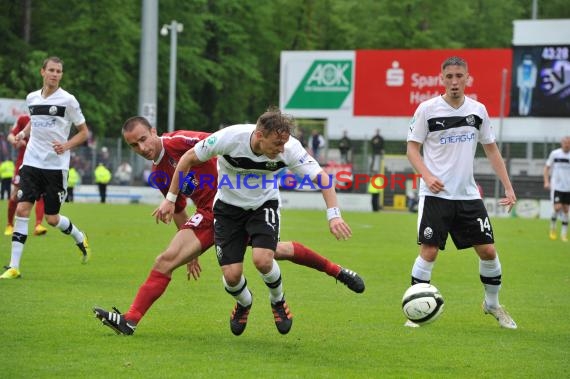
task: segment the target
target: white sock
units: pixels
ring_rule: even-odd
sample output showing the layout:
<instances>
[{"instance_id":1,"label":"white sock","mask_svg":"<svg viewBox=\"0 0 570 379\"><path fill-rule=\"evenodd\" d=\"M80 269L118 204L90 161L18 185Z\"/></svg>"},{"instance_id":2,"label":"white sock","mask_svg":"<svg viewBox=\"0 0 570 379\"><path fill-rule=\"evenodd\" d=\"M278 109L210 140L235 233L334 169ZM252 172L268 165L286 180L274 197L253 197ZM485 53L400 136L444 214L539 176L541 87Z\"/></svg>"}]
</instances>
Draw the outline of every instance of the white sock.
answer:
<instances>
[{"instance_id":1,"label":"white sock","mask_svg":"<svg viewBox=\"0 0 570 379\"><path fill-rule=\"evenodd\" d=\"M224 277L222 276L223 283L226 291L240 304L246 307L252 304L252 295L247 286L247 282L244 276L242 275L239 283L235 286L229 286Z\"/></svg>"},{"instance_id":2,"label":"white sock","mask_svg":"<svg viewBox=\"0 0 570 379\"><path fill-rule=\"evenodd\" d=\"M551 216L550 223L550 229L551 231L555 231L556 229L556 225L559 215L560 212L554 210Z\"/></svg>"},{"instance_id":3,"label":"white sock","mask_svg":"<svg viewBox=\"0 0 570 379\"><path fill-rule=\"evenodd\" d=\"M432 272L435 262L429 262L425 260L420 256L418 256L415 261L412 270L412 277L424 281L429 282L431 279Z\"/></svg>"},{"instance_id":4,"label":"white sock","mask_svg":"<svg viewBox=\"0 0 570 379\"><path fill-rule=\"evenodd\" d=\"M266 274L261 274L262 279L269 288L270 300L272 304L274 304L282 300L284 295L283 294L281 275L279 266L275 260L273 260L273 264L271 270Z\"/></svg>"},{"instance_id":5,"label":"white sock","mask_svg":"<svg viewBox=\"0 0 570 379\"><path fill-rule=\"evenodd\" d=\"M502 270L498 255L494 260L479 260L479 269L485 292L485 302L489 308L500 308L499 299L499 293L501 286L501 280Z\"/></svg>"},{"instance_id":6,"label":"white sock","mask_svg":"<svg viewBox=\"0 0 570 379\"><path fill-rule=\"evenodd\" d=\"M71 222L66 216L60 215L59 216L59 221L56 227L66 234L70 234L73 238L74 239L76 244L82 243L84 239L84 236L82 232L73 224ZM72 225L72 229L71 229L70 233L66 233L66 232L70 225Z\"/></svg>"},{"instance_id":7,"label":"white sock","mask_svg":"<svg viewBox=\"0 0 570 379\"><path fill-rule=\"evenodd\" d=\"M13 268L19 269L21 259L23 252L24 246L24 242L20 241L16 241L12 240L11 258L9 266ZM28 228L29 218L15 216L14 232L26 237L27 239L28 232Z\"/></svg>"},{"instance_id":8,"label":"white sock","mask_svg":"<svg viewBox=\"0 0 570 379\"><path fill-rule=\"evenodd\" d=\"M564 213L562 212L560 217L562 226L561 229L561 235L563 236L567 236L568 226L568 213Z\"/></svg>"}]
</instances>

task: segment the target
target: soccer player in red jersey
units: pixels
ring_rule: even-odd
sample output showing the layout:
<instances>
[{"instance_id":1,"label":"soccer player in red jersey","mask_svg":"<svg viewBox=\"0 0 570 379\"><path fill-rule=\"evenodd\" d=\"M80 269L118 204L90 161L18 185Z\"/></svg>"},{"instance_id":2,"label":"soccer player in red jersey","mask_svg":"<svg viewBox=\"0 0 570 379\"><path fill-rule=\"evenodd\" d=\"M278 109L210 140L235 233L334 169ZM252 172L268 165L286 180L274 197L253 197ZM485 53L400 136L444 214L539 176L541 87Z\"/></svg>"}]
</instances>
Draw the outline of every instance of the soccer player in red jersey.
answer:
<instances>
[{"instance_id":1,"label":"soccer player in red jersey","mask_svg":"<svg viewBox=\"0 0 570 379\"><path fill-rule=\"evenodd\" d=\"M18 149L18 153L15 164L15 170L12 182L12 186L8 206L8 212L7 225L4 234L7 236L11 236L13 231L14 221L14 217L17 205L17 194L19 187L19 169L22 164L28 138L16 141L16 137L28 124L31 118L25 114L18 117L18 118L7 137L7 141L11 143L14 147ZM44 202L42 197L35 204L35 209L36 221L34 231L34 235L43 235L47 233L47 229L41 224L44 216Z\"/></svg>"},{"instance_id":2,"label":"soccer player in red jersey","mask_svg":"<svg viewBox=\"0 0 570 379\"><path fill-rule=\"evenodd\" d=\"M137 325L151 306L165 291L171 279L172 271L183 265L187 265L188 279L199 277L201 269L197 258L214 244L213 205L218 175L215 158L193 168L194 180L212 178L211 185L204 183L194 183L190 180L186 181L183 189L176 199L173 219L178 230L168 247L157 257L148 277L139 290L127 313L121 314L115 307L113 312L97 307L93 309L96 317L119 334L132 335ZM124 139L137 154L153 162L149 183L157 188L166 196L179 159L187 151L211 134L197 131L180 130L158 136L156 131L145 118L136 116L129 119L124 123L122 131ZM364 281L359 275L330 261L298 242L279 242L275 256L276 260L286 260L322 271L342 282L355 292L360 293L365 289ZM186 212L187 196L191 199L197 209L190 218Z\"/></svg>"}]
</instances>

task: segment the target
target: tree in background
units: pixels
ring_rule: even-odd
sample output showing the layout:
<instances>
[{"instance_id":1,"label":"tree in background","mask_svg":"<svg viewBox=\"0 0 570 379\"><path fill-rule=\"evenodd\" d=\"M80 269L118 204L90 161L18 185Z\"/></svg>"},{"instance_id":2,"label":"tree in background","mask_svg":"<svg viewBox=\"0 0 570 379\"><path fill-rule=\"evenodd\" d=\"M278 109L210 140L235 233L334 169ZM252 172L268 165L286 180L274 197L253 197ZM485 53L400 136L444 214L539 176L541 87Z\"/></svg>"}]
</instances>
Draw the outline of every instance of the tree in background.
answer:
<instances>
[{"instance_id":1,"label":"tree in background","mask_svg":"<svg viewBox=\"0 0 570 379\"><path fill-rule=\"evenodd\" d=\"M280 52L284 50L325 50L447 48L509 48L512 42L512 20L531 18L531 0L478 1L448 0L437 2L426 0L231 0L161 0L159 6L159 26L174 19L184 24L184 32L178 36L178 57L176 119L178 128L214 131L221 125L251 121L270 104L278 104ZM22 1L4 1L0 18L0 76L0 97L23 99L30 90L39 87L37 68L48 55L59 55L65 62L65 68L73 71L75 75L63 78L62 88L70 87L82 101L82 108L89 116L90 125L98 137L119 137L121 121L138 112L138 84L141 26L141 1L123 0L100 0L93 2L80 0ZM157 30L159 54L157 127L164 132L167 118L169 77L168 68L170 49L168 40L160 37ZM565 0L539 1L538 18L570 18L570 8Z\"/></svg>"}]
</instances>

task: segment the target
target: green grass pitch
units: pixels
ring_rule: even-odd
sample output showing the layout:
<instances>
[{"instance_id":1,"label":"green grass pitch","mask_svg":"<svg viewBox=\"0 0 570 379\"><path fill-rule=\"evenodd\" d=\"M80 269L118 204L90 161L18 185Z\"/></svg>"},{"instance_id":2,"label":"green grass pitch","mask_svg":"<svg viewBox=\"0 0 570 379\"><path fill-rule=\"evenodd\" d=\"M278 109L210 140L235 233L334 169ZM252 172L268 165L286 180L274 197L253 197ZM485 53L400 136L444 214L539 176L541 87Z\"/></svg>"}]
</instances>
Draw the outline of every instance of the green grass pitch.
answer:
<instances>
[{"instance_id":1,"label":"green grass pitch","mask_svg":"<svg viewBox=\"0 0 570 379\"><path fill-rule=\"evenodd\" d=\"M202 275L198 282L187 282L184 268L175 272L170 287L147 314L132 337L117 336L92 316L92 305L127 310L140 284L145 280L154 259L168 243L174 232L174 226L156 225L151 215L152 205L66 204L61 211L88 233L93 251L92 262L81 266L79 254L70 238L51 228L45 237L30 236L22 260L22 280L0 281L0 376L7 378L177 378L271 378L477 378L510 377L514 378L563 377L569 373L570 329L567 317L570 313L570 245L547 239L548 220L502 219L492 220L504 273L501 300L519 324L519 330L502 330L491 316L481 313L482 286L479 280L477 258L472 250L457 252L450 240L436 263L432 283L439 288L446 302L444 314L433 324L416 329L404 328L400 301L408 285L411 266L417 254L415 239L416 215L405 213L343 213L353 230L352 240L337 242L328 231L325 212L282 210L282 240L298 240L338 263L359 272L366 280L366 292L355 294L326 274L286 262L280 262L285 293L295 319L290 333L282 337L274 326L266 288L252 266L250 251L246 255L245 273L255 298L247 329L242 336L234 337L229 330L228 320L234 301L222 288L221 273L211 249L201 257ZM9 263L10 237L0 236L1 265ZM5 215L6 201L0 203L0 214Z\"/></svg>"}]
</instances>

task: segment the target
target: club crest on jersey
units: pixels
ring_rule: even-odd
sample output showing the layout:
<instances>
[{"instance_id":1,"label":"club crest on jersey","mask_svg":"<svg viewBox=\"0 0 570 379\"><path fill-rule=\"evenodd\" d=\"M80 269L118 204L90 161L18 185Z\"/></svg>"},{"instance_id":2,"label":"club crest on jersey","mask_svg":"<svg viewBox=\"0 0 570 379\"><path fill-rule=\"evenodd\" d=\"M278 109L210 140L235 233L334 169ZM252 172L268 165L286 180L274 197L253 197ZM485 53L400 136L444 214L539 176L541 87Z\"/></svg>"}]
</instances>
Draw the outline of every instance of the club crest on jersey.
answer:
<instances>
[{"instance_id":1,"label":"club crest on jersey","mask_svg":"<svg viewBox=\"0 0 570 379\"><path fill-rule=\"evenodd\" d=\"M433 236L433 231L430 227L426 227L424 230L424 237L427 239L431 239Z\"/></svg>"},{"instance_id":2,"label":"club crest on jersey","mask_svg":"<svg viewBox=\"0 0 570 379\"><path fill-rule=\"evenodd\" d=\"M177 164L177 160L176 162L172 157L169 157L168 162L171 167L176 168Z\"/></svg>"},{"instance_id":3,"label":"club crest on jersey","mask_svg":"<svg viewBox=\"0 0 570 379\"><path fill-rule=\"evenodd\" d=\"M210 146L212 146L216 143L217 139L215 136L211 136L206 139L206 143Z\"/></svg>"},{"instance_id":4,"label":"club crest on jersey","mask_svg":"<svg viewBox=\"0 0 570 379\"><path fill-rule=\"evenodd\" d=\"M470 115L466 117L466 123L471 126L475 125L476 121L474 115Z\"/></svg>"},{"instance_id":5,"label":"club crest on jersey","mask_svg":"<svg viewBox=\"0 0 570 379\"><path fill-rule=\"evenodd\" d=\"M49 114L52 115L52 116L57 114L58 110L56 106L50 106L49 110Z\"/></svg>"},{"instance_id":6,"label":"club crest on jersey","mask_svg":"<svg viewBox=\"0 0 570 379\"><path fill-rule=\"evenodd\" d=\"M272 161L268 161L267 163L266 161L266 167L267 169L272 171L276 169L277 167L277 162Z\"/></svg>"}]
</instances>

